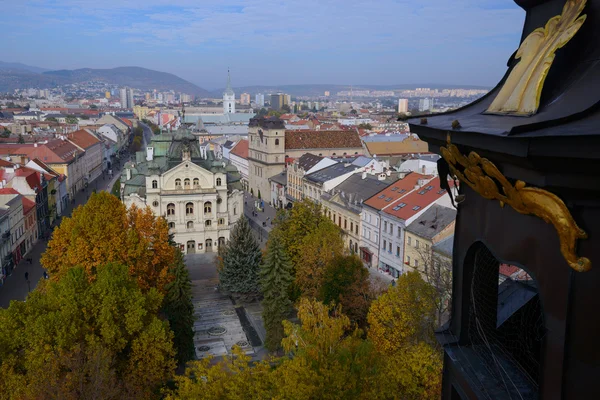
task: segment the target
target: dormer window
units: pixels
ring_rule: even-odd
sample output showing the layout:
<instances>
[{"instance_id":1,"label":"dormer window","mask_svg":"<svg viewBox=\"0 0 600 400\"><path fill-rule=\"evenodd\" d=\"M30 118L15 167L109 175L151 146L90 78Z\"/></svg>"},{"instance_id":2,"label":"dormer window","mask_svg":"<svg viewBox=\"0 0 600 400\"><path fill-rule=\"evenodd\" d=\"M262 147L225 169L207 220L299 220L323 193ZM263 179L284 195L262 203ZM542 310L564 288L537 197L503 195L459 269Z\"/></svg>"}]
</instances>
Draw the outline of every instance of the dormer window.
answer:
<instances>
[{"instance_id":1,"label":"dormer window","mask_svg":"<svg viewBox=\"0 0 600 400\"><path fill-rule=\"evenodd\" d=\"M216 184L217 186L221 186L222 184L222 180L221 178L217 178L216 180Z\"/></svg>"},{"instance_id":2,"label":"dormer window","mask_svg":"<svg viewBox=\"0 0 600 400\"><path fill-rule=\"evenodd\" d=\"M180 189L181 187L181 179L177 179L176 178L175 183L176 188Z\"/></svg>"}]
</instances>

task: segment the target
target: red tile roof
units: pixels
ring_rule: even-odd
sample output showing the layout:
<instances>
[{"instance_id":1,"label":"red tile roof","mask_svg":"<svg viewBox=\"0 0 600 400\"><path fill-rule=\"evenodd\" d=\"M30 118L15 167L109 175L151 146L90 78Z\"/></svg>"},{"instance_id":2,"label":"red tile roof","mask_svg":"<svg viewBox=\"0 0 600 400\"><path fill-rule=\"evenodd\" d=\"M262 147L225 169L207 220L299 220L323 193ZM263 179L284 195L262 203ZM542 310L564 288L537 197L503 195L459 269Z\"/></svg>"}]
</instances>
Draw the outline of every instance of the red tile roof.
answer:
<instances>
[{"instance_id":1,"label":"red tile roof","mask_svg":"<svg viewBox=\"0 0 600 400\"><path fill-rule=\"evenodd\" d=\"M131 122L130 120L126 118L120 117L120 118L124 123L130 127L134 127L133 126L132 120Z\"/></svg>"},{"instance_id":2,"label":"red tile roof","mask_svg":"<svg viewBox=\"0 0 600 400\"><path fill-rule=\"evenodd\" d=\"M419 179L430 180L432 176L415 173L410 173L402 179L395 182L365 201L364 204L378 210L381 210L391 205L395 205L395 201L406 196L412 191L418 183Z\"/></svg>"},{"instance_id":3,"label":"red tile roof","mask_svg":"<svg viewBox=\"0 0 600 400\"><path fill-rule=\"evenodd\" d=\"M244 140L242 139L234 146L230 152L231 153L242 158L246 159L248 158L249 150L249 144L248 140Z\"/></svg>"},{"instance_id":4,"label":"red tile roof","mask_svg":"<svg viewBox=\"0 0 600 400\"><path fill-rule=\"evenodd\" d=\"M35 208L36 205L34 201L30 200L24 196L22 197L23 209L23 214L26 215Z\"/></svg>"},{"instance_id":5,"label":"red tile roof","mask_svg":"<svg viewBox=\"0 0 600 400\"><path fill-rule=\"evenodd\" d=\"M98 143L100 143L100 141L97 137L85 130L83 129L71 133L67 135L67 139L79 147L86 150Z\"/></svg>"},{"instance_id":6,"label":"red tile roof","mask_svg":"<svg viewBox=\"0 0 600 400\"><path fill-rule=\"evenodd\" d=\"M20 194L16 189L12 188L0 188L0 194Z\"/></svg>"},{"instance_id":7,"label":"red tile roof","mask_svg":"<svg viewBox=\"0 0 600 400\"><path fill-rule=\"evenodd\" d=\"M286 130L285 135L285 150L306 149L333 149L356 148L361 148L361 141L356 131L309 131L305 130L301 131Z\"/></svg>"},{"instance_id":8,"label":"red tile roof","mask_svg":"<svg viewBox=\"0 0 600 400\"><path fill-rule=\"evenodd\" d=\"M384 211L385 213L396 217L406 221L410 218L421 212L427 207L448 193L443 188L441 190L439 176L421 186L418 190L414 190L406 196L395 202L392 207L387 207ZM452 181L448 181L452 188L453 185ZM428 190L429 186L432 188ZM402 207L397 207L403 205Z\"/></svg>"},{"instance_id":9,"label":"red tile roof","mask_svg":"<svg viewBox=\"0 0 600 400\"><path fill-rule=\"evenodd\" d=\"M9 167L9 168L14 166L14 164L12 162L1 159L0 160L0 167Z\"/></svg>"},{"instance_id":10,"label":"red tile roof","mask_svg":"<svg viewBox=\"0 0 600 400\"><path fill-rule=\"evenodd\" d=\"M25 155L31 159L37 158L49 164L58 164L69 163L75 159L75 153L80 155L84 153L84 151L79 149L72 143L67 140L54 139L45 144L18 144L13 145L9 144L0 144L0 154L19 155Z\"/></svg>"}]
</instances>

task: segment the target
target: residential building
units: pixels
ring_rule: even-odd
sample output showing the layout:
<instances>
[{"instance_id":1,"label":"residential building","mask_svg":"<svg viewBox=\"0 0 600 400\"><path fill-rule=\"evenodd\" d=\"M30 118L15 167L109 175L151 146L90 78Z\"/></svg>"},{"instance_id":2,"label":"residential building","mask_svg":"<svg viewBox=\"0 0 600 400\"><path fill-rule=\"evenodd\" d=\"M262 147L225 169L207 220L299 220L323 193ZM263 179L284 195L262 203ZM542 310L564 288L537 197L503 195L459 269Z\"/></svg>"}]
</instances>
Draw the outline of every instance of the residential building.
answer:
<instances>
[{"instance_id":1,"label":"residential building","mask_svg":"<svg viewBox=\"0 0 600 400\"><path fill-rule=\"evenodd\" d=\"M406 227L405 242L405 252L404 261L406 265L413 267L414 270L420 272L425 279L433 265L433 246L442 240L452 235L453 236L456 216L456 209L434 204Z\"/></svg>"},{"instance_id":2,"label":"residential building","mask_svg":"<svg viewBox=\"0 0 600 400\"><path fill-rule=\"evenodd\" d=\"M409 111L408 104L408 99L399 99L398 102L398 113L406 113Z\"/></svg>"},{"instance_id":3,"label":"residential building","mask_svg":"<svg viewBox=\"0 0 600 400\"><path fill-rule=\"evenodd\" d=\"M437 161L440 157L434 154L419 154L412 157L405 161L401 162L399 170L405 172L410 172L410 171L428 175L437 175Z\"/></svg>"},{"instance_id":4,"label":"residential building","mask_svg":"<svg viewBox=\"0 0 600 400\"><path fill-rule=\"evenodd\" d=\"M287 169L287 199L291 201L297 201L302 200L304 191L304 184L303 179L305 175L315 172L337 163L337 162L329 158L318 156L311 153L306 153L298 158L293 160L291 165Z\"/></svg>"},{"instance_id":5,"label":"residential building","mask_svg":"<svg viewBox=\"0 0 600 400\"><path fill-rule=\"evenodd\" d=\"M278 93L276 94L271 94L271 109L276 111L280 111L285 104L286 99L286 95L282 93Z\"/></svg>"},{"instance_id":6,"label":"residential building","mask_svg":"<svg viewBox=\"0 0 600 400\"><path fill-rule=\"evenodd\" d=\"M231 229L243 213L244 202L240 174L233 165L227 165L205 146L201 146L189 130L180 129L172 133L164 133L153 137L145 152L145 159L127 163L121 176L121 196L126 206L150 207L156 216L165 216L174 240L186 254L216 251L219 246L229 240Z\"/></svg>"},{"instance_id":7,"label":"residential building","mask_svg":"<svg viewBox=\"0 0 600 400\"><path fill-rule=\"evenodd\" d=\"M67 139L76 146L82 153L81 162L85 172L84 181L84 186L88 185L102 175L103 171L104 150L104 146L100 139L88 130L79 130L66 135Z\"/></svg>"},{"instance_id":8,"label":"residential building","mask_svg":"<svg viewBox=\"0 0 600 400\"><path fill-rule=\"evenodd\" d=\"M280 209L287 206L288 202L286 198L287 182L287 174L284 170L283 172L269 178L269 181L271 189L269 195L269 201L271 205L275 208Z\"/></svg>"},{"instance_id":9,"label":"residential building","mask_svg":"<svg viewBox=\"0 0 600 400\"><path fill-rule=\"evenodd\" d=\"M105 124L96 130L97 134L102 136L104 138L110 140L111 150L112 153L116 154L128 144L125 139L126 137L124 132L119 129L116 125L112 124Z\"/></svg>"},{"instance_id":10,"label":"residential building","mask_svg":"<svg viewBox=\"0 0 600 400\"><path fill-rule=\"evenodd\" d=\"M419 217L431 207L437 204L447 207L451 207L451 201L445 190L440 187L439 177L431 179L421 178L411 192L395 201L391 206L386 208L380 212L381 225L380 236L380 248L378 269L393 276L398 276L406 271L404 263L408 261L414 266L414 255L405 255L405 233L406 227Z\"/></svg>"},{"instance_id":11,"label":"residential building","mask_svg":"<svg viewBox=\"0 0 600 400\"><path fill-rule=\"evenodd\" d=\"M2 239L10 242L10 259L5 260L4 264L7 271L7 275L11 274L13 269L22 259L26 251L24 241L24 236L25 232L22 196L12 188L0 188L0 208L8 210L9 216L9 230L2 233Z\"/></svg>"},{"instance_id":12,"label":"residential building","mask_svg":"<svg viewBox=\"0 0 600 400\"><path fill-rule=\"evenodd\" d=\"M265 103L265 99L264 94L260 93L255 95L255 102L257 107L264 107Z\"/></svg>"},{"instance_id":13,"label":"residential building","mask_svg":"<svg viewBox=\"0 0 600 400\"><path fill-rule=\"evenodd\" d=\"M235 114L235 94L231 86L230 74L228 70L228 75L227 86L223 94L223 114Z\"/></svg>"},{"instance_id":14,"label":"residential building","mask_svg":"<svg viewBox=\"0 0 600 400\"><path fill-rule=\"evenodd\" d=\"M249 93L242 93L240 96L240 104L245 105L250 105L251 98Z\"/></svg>"},{"instance_id":15,"label":"residential building","mask_svg":"<svg viewBox=\"0 0 600 400\"><path fill-rule=\"evenodd\" d=\"M105 114L97 120L97 124L100 125L110 124L114 125L122 132L126 135L131 132L131 124L126 123L123 119L115 115L111 114Z\"/></svg>"},{"instance_id":16,"label":"residential building","mask_svg":"<svg viewBox=\"0 0 600 400\"><path fill-rule=\"evenodd\" d=\"M127 88L127 104L126 108L131 109L135 106L134 99L133 89L131 88Z\"/></svg>"},{"instance_id":17,"label":"residential building","mask_svg":"<svg viewBox=\"0 0 600 400\"><path fill-rule=\"evenodd\" d=\"M419 111L422 112L427 112L433 110L434 106L434 98L421 98L423 99L419 99Z\"/></svg>"},{"instance_id":18,"label":"residential building","mask_svg":"<svg viewBox=\"0 0 600 400\"><path fill-rule=\"evenodd\" d=\"M231 150L237 143L230 140L226 140L221 147L222 147L223 157L224 159L229 160L230 158L230 152Z\"/></svg>"},{"instance_id":19,"label":"residential building","mask_svg":"<svg viewBox=\"0 0 600 400\"><path fill-rule=\"evenodd\" d=\"M24 233L25 231L23 242L25 246L25 253L22 255L24 256L30 251L38 239L38 224L36 214L36 203L24 196L22 198L24 221Z\"/></svg>"},{"instance_id":20,"label":"residential building","mask_svg":"<svg viewBox=\"0 0 600 400\"><path fill-rule=\"evenodd\" d=\"M9 209L3 205L0 205L0 286L2 286L12 267L12 259L10 237Z\"/></svg>"},{"instance_id":21,"label":"residential building","mask_svg":"<svg viewBox=\"0 0 600 400\"><path fill-rule=\"evenodd\" d=\"M127 88L120 88L119 90L121 107L123 108L127 108Z\"/></svg>"},{"instance_id":22,"label":"residential building","mask_svg":"<svg viewBox=\"0 0 600 400\"><path fill-rule=\"evenodd\" d=\"M359 254L359 248L361 225L361 215L363 203L368 198L381 191L391 184L395 182L397 178L383 172L375 175L365 172L360 173L354 173L330 191L326 192L321 195L321 202L324 214L342 229L346 248L350 250L353 254Z\"/></svg>"},{"instance_id":23,"label":"residential building","mask_svg":"<svg viewBox=\"0 0 600 400\"><path fill-rule=\"evenodd\" d=\"M413 191L416 185L432 178L431 177L415 173L396 173L398 180L393 184L367 199L363 203L361 218L360 238L359 243L360 257L364 264L371 268L373 266L378 267L379 263L381 228L381 212L386 209L393 206L400 199ZM400 262L403 248L397 241L393 245L392 251L395 251ZM395 269L390 272L393 277L397 277L400 272ZM394 230L394 223L389 222L389 225L392 231ZM386 251L389 250L389 245L386 245ZM401 234L400 230L396 230L397 234Z\"/></svg>"},{"instance_id":24,"label":"residential building","mask_svg":"<svg viewBox=\"0 0 600 400\"><path fill-rule=\"evenodd\" d=\"M249 163L248 159L249 145L248 140L242 139L232 148L229 154L231 164L236 167L241 176L241 180L242 186L244 190L249 190Z\"/></svg>"},{"instance_id":25,"label":"residential building","mask_svg":"<svg viewBox=\"0 0 600 400\"><path fill-rule=\"evenodd\" d=\"M48 198L49 222L50 226L53 225L58 217L62 216L68 205L68 201L69 197L66 185L66 176L59 174L43 162L36 158L26 163L26 167L33 169L46 175Z\"/></svg>"}]
</instances>

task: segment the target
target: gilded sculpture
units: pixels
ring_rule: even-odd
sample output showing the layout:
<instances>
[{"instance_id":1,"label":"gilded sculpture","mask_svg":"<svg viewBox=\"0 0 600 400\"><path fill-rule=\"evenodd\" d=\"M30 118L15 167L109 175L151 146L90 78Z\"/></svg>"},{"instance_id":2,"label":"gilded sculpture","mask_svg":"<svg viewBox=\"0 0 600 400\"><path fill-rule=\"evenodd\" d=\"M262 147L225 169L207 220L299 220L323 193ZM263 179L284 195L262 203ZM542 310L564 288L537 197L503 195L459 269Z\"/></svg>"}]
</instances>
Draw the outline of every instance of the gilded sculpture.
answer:
<instances>
[{"instance_id":1,"label":"gilded sculpture","mask_svg":"<svg viewBox=\"0 0 600 400\"><path fill-rule=\"evenodd\" d=\"M527 187L525 182L518 180L513 186L491 161L472 152L467 156L463 155L450 141L449 134L447 147L441 147L441 155L448 163L451 173L486 199L498 200L502 208L506 203L519 213L527 215L532 214L541 218L547 223L552 223L557 232L559 237L561 253L571 268L579 272L584 272L591 269L591 261L585 257L578 257L576 253L576 240L588 238L586 232L579 228L563 201L552 193L535 187ZM458 167L462 165L462 171ZM499 188L496 180L500 184Z\"/></svg>"},{"instance_id":2,"label":"gilded sculpture","mask_svg":"<svg viewBox=\"0 0 600 400\"><path fill-rule=\"evenodd\" d=\"M545 79L554 60L556 51L568 43L578 31L586 20L586 15L579 16L586 5L586 0L568 0L563 8L562 15L555 16L546 23L545 27L536 29L523 41L514 58L521 59L511 72L499 93L488 109L486 113L528 116L535 114L539 109L541 94Z\"/></svg>"}]
</instances>

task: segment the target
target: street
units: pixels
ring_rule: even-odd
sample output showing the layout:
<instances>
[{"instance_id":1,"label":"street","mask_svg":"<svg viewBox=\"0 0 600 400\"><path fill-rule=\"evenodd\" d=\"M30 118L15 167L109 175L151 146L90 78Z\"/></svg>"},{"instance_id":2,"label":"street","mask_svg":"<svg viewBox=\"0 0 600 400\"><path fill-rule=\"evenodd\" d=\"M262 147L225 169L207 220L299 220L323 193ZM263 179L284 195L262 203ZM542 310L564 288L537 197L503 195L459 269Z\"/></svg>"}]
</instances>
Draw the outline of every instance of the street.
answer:
<instances>
[{"instance_id":1,"label":"street","mask_svg":"<svg viewBox=\"0 0 600 400\"><path fill-rule=\"evenodd\" d=\"M34 290L39 280L43 278L44 270L40 263L41 256L44 252L48 242L40 237L37 242L20 263L16 265L11 276L6 277L4 284L0 288L0 307L5 308L9 306L11 300L25 300L29 290ZM75 202L70 204L61 217L69 217L75 208L86 203L93 190L110 192L114 183L120 175L121 167L113 168L113 178L109 179L108 174L103 180L100 176L96 181L92 182L84 192L78 192L75 199ZM29 284L25 278L25 273L28 273ZM30 264L25 260L31 257L32 263Z\"/></svg>"},{"instance_id":2,"label":"street","mask_svg":"<svg viewBox=\"0 0 600 400\"><path fill-rule=\"evenodd\" d=\"M253 197L250 193L246 192L244 195L244 213L249 222L254 233L262 248L266 248L266 243L268 239L268 235L272 229L272 222L276 216L277 210L266 203L264 205L264 211L257 210L255 203L259 201L257 197ZM253 211L255 211L256 215L253 215Z\"/></svg>"}]
</instances>

